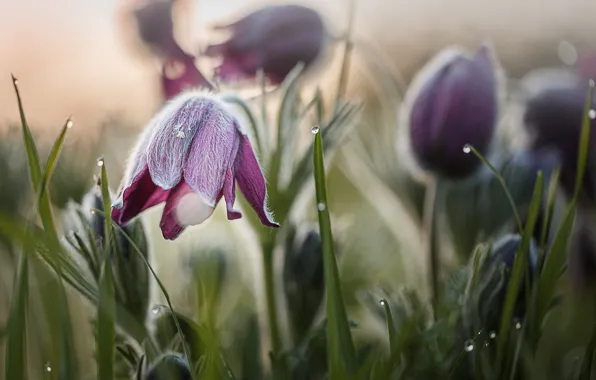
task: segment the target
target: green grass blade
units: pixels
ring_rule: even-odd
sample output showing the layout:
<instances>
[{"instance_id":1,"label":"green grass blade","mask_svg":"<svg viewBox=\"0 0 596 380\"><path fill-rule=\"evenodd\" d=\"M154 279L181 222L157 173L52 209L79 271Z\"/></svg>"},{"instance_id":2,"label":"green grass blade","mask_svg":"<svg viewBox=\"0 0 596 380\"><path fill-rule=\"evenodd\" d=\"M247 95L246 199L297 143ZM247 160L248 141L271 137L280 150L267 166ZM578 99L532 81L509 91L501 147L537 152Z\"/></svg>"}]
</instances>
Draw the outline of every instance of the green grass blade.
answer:
<instances>
[{"instance_id":1,"label":"green grass blade","mask_svg":"<svg viewBox=\"0 0 596 380\"><path fill-rule=\"evenodd\" d=\"M27 308L29 288L29 268L27 246L20 255L18 276L15 282L16 286L12 298L7 331L5 355L5 379L27 379L27 353L26 342L27 336L26 332Z\"/></svg>"},{"instance_id":2,"label":"green grass blade","mask_svg":"<svg viewBox=\"0 0 596 380\"><path fill-rule=\"evenodd\" d=\"M497 342L497 360L498 370L504 375L507 371L507 366L505 361L506 347L509 341L509 333L512 322L515 305L517 301L519 292L522 288L522 280L527 272L529 251L534 229L538 216L542 202L543 182L543 175L539 170L536 182L523 235L515 257L510 279L508 284L507 291L501 316L501 320Z\"/></svg>"},{"instance_id":3,"label":"green grass blade","mask_svg":"<svg viewBox=\"0 0 596 380\"><path fill-rule=\"evenodd\" d=\"M588 159L588 153L590 141L590 129L591 119L589 114L592 108L593 96L595 85L594 81L590 79L582 121L581 130L578 153L577 171L574 196L573 198L576 203L578 200L583 187L583 181Z\"/></svg>"},{"instance_id":4,"label":"green grass blade","mask_svg":"<svg viewBox=\"0 0 596 380\"><path fill-rule=\"evenodd\" d=\"M98 380L110 380L114 378L115 344L115 295L114 284L111 261L111 251L110 247L112 234L112 230L110 202L104 202L104 207L105 231L103 260L99 284L99 293L97 327L97 335L96 339L97 349ZM103 159L99 158L98 163L101 168L101 187L103 199L110 199L106 168Z\"/></svg>"},{"instance_id":5,"label":"green grass blade","mask_svg":"<svg viewBox=\"0 0 596 380\"><path fill-rule=\"evenodd\" d=\"M32 135L26 120L21 97L18 87L18 79L12 75L12 79L14 88L17 98L21 123L24 142L28 160L30 178L34 188L38 188L42 175L39 154Z\"/></svg>"},{"instance_id":6,"label":"green grass blade","mask_svg":"<svg viewBox=\"0 0 596 380\"><path fill-rule=\"evenodd\" d=\"M596 349L596 324L590 340L586 347L582 363L580 372L577 380L590 380L591 376L594 352Z\"/></svg>"},{"instance_id":7,"label":"green grass blade","mask_svg":"<svg viewBox=\"0 0 596 380\"><path fill-rule=\"evenodd\" d=\"M555 203L560 171L558 166L552 173L548 187L544 218L543 224L540 237L540 242L539 248L544 249L547 243L548 234L550 230L551 226ZM539 268L543 267L541 262L538 267Z\"/></svg>"},{"instance_id":8,"label":"green grass blade","mask_svg":"<svg viewBox=\"0 0 596 380\"><path fill-rule=\"evenodd\" d=\"M115 341L115 299L111 265L109 256L105 254L100 277L99 292L97 326L97 334L96 338L97 354L98 380L112 380L114 375L114 369L115 353L114 349Z\"/></svg>"},{"instance_id":9,"label":"green grass blade","mask_svg":"<svg viewBox=\"0 0 596 380\"><path fill-rule=\"evenodd\" d=\"M396 331L390 306L386 299L382 299L380 302L384 309L388 333L390 348L391 357L393 358L395 353L395 349L397 341L397 331Z\"/></svg>"},{"instance_id":10,"label":"green grass blade","mask_svg":"<svg viewBox=\"0 0 596 380\"><path fill-rule=\"evenodd\" d=\"M321 132L316 131L313 155L315 185L319 224L323 253L326 296L327 336L327 347L330 379L342 379L346 372L353 372L356 363L355 358L355 352L344 302L341 287L335 254L326 191L326 185Z\"/></svg>"}]
</instances>

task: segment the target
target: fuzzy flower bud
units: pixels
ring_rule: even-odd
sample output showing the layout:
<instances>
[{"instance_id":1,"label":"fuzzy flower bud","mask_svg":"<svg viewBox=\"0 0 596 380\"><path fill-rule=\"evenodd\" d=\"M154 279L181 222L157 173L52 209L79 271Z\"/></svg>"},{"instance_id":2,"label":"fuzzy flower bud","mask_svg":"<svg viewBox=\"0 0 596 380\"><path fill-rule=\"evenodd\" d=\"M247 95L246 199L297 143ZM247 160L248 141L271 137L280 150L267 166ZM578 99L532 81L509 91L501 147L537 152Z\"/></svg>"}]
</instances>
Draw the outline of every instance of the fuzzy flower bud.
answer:
<instances>
[{"instance_id":1,"label":"fuzzy flower bud","mask_svg":"<svg viewBox=\"0 0 596 380\"><path fill-rule=\"evenodd\" d=\"M440 53L418 75L406 96L406 102L410 107L408 117L410 142L412 152L421 167L444 177L455 179L467 177L480 166L481 162L473 155L464 153L463 149L466 144L472 144L481 154L486 154L490 147L495 128L497 116L497 79L491 49L487 46L482 46L473 56L447 50Z\"/></svg>"}]
</instances>

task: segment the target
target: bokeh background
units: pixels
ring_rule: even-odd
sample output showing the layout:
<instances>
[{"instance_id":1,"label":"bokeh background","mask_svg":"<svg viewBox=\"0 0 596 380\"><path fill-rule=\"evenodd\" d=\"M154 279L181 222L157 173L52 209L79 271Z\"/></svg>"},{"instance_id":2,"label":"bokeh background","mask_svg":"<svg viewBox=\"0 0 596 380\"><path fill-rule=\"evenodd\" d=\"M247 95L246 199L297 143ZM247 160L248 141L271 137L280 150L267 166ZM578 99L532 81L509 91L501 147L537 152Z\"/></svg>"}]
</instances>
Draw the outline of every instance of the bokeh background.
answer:
<instances>
[{"instance_id":1,"label":"bokeh background","mask_svg":"<svg viewBox=\"0 0 596 380\"><path fill-rule=\"evenodd\" d=\"M329 196L336 236L340 243L342 280L353 298L345 302L355 306L359 289L367 289L381 282L398 286L406 285L427 293L426 262L420 237L422 192L411 181L406 163L401 163L392 131L397 124L398 103L415 73L440 49L455 44L475 50L482 42L490 41L513 86L515 81L536 68L574 66L582 52L596 50L596 2L592 0L416 0L356 0L353 35L356 43L349 75L346 98L363 101L365 111L336 155L330 170ZM12 145L12 128L18 121L18 109L9 73L17 75L29 122L40 143L55 136L66 118L71 115L75 126L68 137L65 154L56 173L56 204L65 206L71 196L77 202L92 185L96 157L104 155L113 189L120 180L127 155L139 131L162 104L159 64L137 40L130 11L137 3L133 1L23 0L0 0L0 127L7 157L25 157L21 147ZM254 302L260 314L264 309L258 241L244 220L228 224L220 208L214 220L190 229L176 242L163 241L158 226L161 206L142 217L150 238L154 262L178 309L190 315L196 312L190 268L194 251L215 247L230 253L236 266L236 278L226 294L228 305ZM223 38L211 30L212 25L233 20L254 9L277 1L229 0L177 0L174 11L177 40L186 51L197 54L209 43ZM326 99L331 103L339 72L342 48L336 43L307 75L305 89L321 86ZM333 36L340 38L348 26L349 8L348 0L296 1L319 11ZM74 303L73 314L82 331L77 338L81 361L92 367L93 343L84 334L91 334L84 303ZM0 197L16 196L29 180L16 159L9 177L0 176ZM1 264L0 323L6 320L16 261ZM301 226L316 222L312 191L306 193L299 203L305 205L295 218ZM362 313L361 333L383 339L383 324L369 322ZM520 144L526 137L518 123L510 122L500 132ZM454 269L459 263L450 244L445 244L444 266ZM201 57L196 64L209 77L217 62ZM587 332L578 329L560 339L574 341ZM281 277L282 256L276 255L276 266ZM387 90L388 73L395 82L392 91ZM152 302L163 302L158 291L153 291ZM268 348L266 333L261 356L266 357ZM234 308L223 308L221 314L232 313ZM302 139L309 137L309 129L303 129ZM228 346L234 342L228 335Z\"/></svg>"}]
</instances>

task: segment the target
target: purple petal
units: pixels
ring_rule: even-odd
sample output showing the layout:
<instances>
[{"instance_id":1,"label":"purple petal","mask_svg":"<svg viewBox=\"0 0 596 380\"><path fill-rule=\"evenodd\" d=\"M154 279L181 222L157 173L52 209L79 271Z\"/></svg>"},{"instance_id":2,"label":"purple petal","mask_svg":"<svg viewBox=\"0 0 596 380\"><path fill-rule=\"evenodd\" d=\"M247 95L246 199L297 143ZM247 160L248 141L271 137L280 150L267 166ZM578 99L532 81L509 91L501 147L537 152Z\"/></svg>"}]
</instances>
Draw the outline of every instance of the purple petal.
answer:
<instances>
[{"instance_id":1,"label":"purple petal","mask_svg":"<svg viewBox=\"0 0 596 380\"><path fill-rule=\"evenodd\" d=\"M223 195L226 201L227 213L228 220L233 220L241 218L242 214L238 211L233 208L235 201L235 180L233 172L231 167L227 168L226 172L223 191Z\"/></svg>"},{"instance_id":2,"label":"purple petal","mask_svg":"<svg viewBox=\"0 0 596 380\"><path fill-rule=\"evenodd\" d=\"M203 119L214 106L213 101L209 98L190 93L176 98L165 107L160 113L161 117L155 133L147 149L149 170L154 183L166 190L171 189L179 183L182 176L182 170L187 154L196 132Z\"/></svg>"},{"instance_id":3,"label":"purple petal","mask_svg":"<svg viewBox=\"0 0 596 380\"><path fill-rule=\"evenodd\" d=\"M168 196L169 191L164 190L155 185L152 180L147 167L145 167L133 180L130 186L124 189L121 197L122 199L120 205L112 207L112 217L117 223L121 225L125 224L141 212L166 200Z\"/></svg>"},{"instance_id":4,"label":"purple petal","mask_svg":"<svg viewBox=\"0 0 596 380\"><path fill-rule=\"evenodd\" d=\"M261 222L265 225L271 227L279 227L279 224L275 222L271 214L267 209L267 191L264 177L249 140L247 136L242 135L238 152L235 163L235 177L238 183L239 188L249 203L256 212Z\"/></svg>"},{"instance_id":5,"label":"purple petal","mask_svg":"<svg viewBox=\"0 0 596 380\"><path fill-rule=\"evenodd\" d=\"M193 191L202 194L211 205L215 204L223 189L227 170L236 154L238 147L238 132L234 124L234 118L218 105L213 103L209 110L205 112L201 119L199 128L193 140L183 167L184 179Z\"/></svg>"}]
</instances>

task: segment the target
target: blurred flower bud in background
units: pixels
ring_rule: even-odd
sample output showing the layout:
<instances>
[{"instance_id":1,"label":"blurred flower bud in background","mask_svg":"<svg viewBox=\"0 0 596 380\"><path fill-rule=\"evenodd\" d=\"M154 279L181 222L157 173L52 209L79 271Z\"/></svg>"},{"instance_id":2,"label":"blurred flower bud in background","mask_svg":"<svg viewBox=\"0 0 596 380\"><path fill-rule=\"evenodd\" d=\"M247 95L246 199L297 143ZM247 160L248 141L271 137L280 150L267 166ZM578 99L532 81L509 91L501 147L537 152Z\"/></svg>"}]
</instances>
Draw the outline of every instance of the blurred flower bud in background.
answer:
<instances>
[{"instance_id":1,"label":"blurred flower bud in background","mask_svg":"<svg viewBox=\"0 0 596 380\"><path fill-rule=\"evenodd\" d=\"M588 83L579 83L575 85L571 84L565 87L559 85L544 89L528 99L524 116L524 123L531 136L531 141L530 145L533 150L551 150L557 153L561 162L560 183L567 196L571 196L574 190L582 121L588 92ZM588 152L587 166L583 184L583 196L593 201L595 197L595 182L594 163L595 158L593 150L596 139L596 134L591 133L590 138L590 148ZM593 119L591 123L592 129L596 124Z\"/></svg>"},{"instance_id":2,"label":"blurred flower bud in background","mask_svg":"<svg viewBox=\"0 0 596 380\"><path fill-rule=\"evenodd\" d=\"M300 341L309 330L320 308L324 295L324 278L321 240L317 228L307 228L297 231L292 227L289 231L286 241L285 258L283 272L284 287L294 340Z\"/></svg>"},{"instance_id":3,"label":"blurred flower bud in background","mask_svg":"<svg viewBox=\"0 0 596 380\"><path fill-rule=\"evenodd\" d=\"M156 361L146 372L142 378L142 380L188 380L192 379L191 369L187 361L179 355L171 353L170 354L166 354L156 360Z\"/></svg>"},{"instance_id":4,"label":"blurred flower bud in background","mask_svg":"<svg viewBox=\"0 0 596 380\"><path fill-rule=\"evenodd\" d=\"M149 46L154 53L159 56L175 59L184 59L187 55L178 44L174 36L174 24L172 18L172 7L175 1L173 0L146 0L134 9L133 13L139 36L143 43Z\"/></svg>"},{"instance_id":5,"label":"blurred flower bud in background","mask_svg":"<svg viewBox=\"0 0 596 380\"><path fill-rule=\"evenodd\" d=\"M492 50L485 44L472 56L451 49L443 50L418 74L414 81L417 85L411 86L406 96L410 140L412 153L422 168L433 172L440 176L452 179L460 179L469 176L481 165L481 161L473 155L464 153L464 146L469 143L484 155L488 153L496 126L498 109L498 93L495 63L492 56Z\"/></svg>"},{"instance_id":6,"label":"blurred flower bud in background","mask_svg":"<svg viewBox=\"0 0 596 380\"><path fill-rule=\"evenodd\" d=\"M325 26L319 14L313 10L299 5L270 5L255 11L230 25L216 26L216 29L227 29L231 31L231 37L223 43L208 46L205 52L206 56L221 57L223 60L218 70L219 77L224 81L254 77L259 69L263 70L268 79L275 84L282 82L287 75L301 61L306 67L310 66L323 51L326 42L327 34Z\"/></svg>"},{"instance_id":7,"label":"blurred flower bud in background","mask_svg":"<svg viewBox=\"0 0 596 380\"><path fill-rule=\"evenodd\" d=\"M462 315L464 325L464 329L469 337L473 337L482 328L486 332L498 331L505 299L514 262L522 239L519 234L507 234L494 242L490 250L479 248L476 254L471 258L470 265L471 274L464 298ZM523 276L513 314L514 320L522 322L526 311L525 307L526 293L525 285L527 279L531 285L534 278L537 265L537 247L532 239L528 254L528 269L529 277ZM479 262L479 269L474 273L474 262Z\"/></svg>"}]
</instances>

